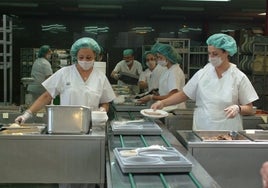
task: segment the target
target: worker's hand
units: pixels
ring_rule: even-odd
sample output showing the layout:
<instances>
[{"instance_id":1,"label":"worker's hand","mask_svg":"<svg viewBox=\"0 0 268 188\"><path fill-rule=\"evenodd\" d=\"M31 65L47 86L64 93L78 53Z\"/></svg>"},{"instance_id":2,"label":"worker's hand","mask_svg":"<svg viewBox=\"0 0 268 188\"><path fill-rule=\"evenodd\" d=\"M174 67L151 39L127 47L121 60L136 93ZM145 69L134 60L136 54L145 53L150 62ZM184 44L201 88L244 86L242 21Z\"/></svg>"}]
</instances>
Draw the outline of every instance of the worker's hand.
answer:
<instances>
[{"instance_id":1,"label":"worker's hand","mask_svg":"<svg viewBox=\"0 0 268 188\"><path fill-rule=\"evenodd\" d=\"M163 102L159 100L160 101L158 101L155 103L151 105L151 109L155 110L164 108L164 106Z\"/></svg>"},{"instance_id":2,"label":"worker's hand","mask_svg":"<svg viewBox=\"0 0 268 188\"><path fill-rule=\"evenodd\" d=\"M151 100L152 100L152 95L147 95L137 100L137 103L146 103Z\"/></svg>"},{"instance_id":3,"label":"worker's hand","mask_svg":"<svg viewBox=\"0 0 268 188\"><path fill-rule=\"evenodd\" d=\"M238 105L232 105L224 109L225 113L227 118L233 118L239 113L240 109Z\"/></svg>"},{"instance_id":4,"label":"worker's hand","mask_svg":"<svg viewBox=\"0 0 268 188\"><path fill-rule=\"evenodd\" d=\"M263 163L262 167L260 171L261 176L262 178L263 188L268 188L268 161L264 163Z\"/></svg>"},{"instance_id":5,"label":"worker's hand","mask_svg":"<svg viewBox=\"0 0 268 188\"><path fill-rule=\"evenodd\" d=\"M106 109L104 107L100 107L99 110L99 111L104 112L106 112Z\"/></svg>"},{"instance_id":6,"label":"worker's hand","mask_svg":"<svg viewBox=\"0 0 268 188\"><path fill-rule=\"evenodd\" d=\"M119 80L120 76L120 74L119 73L115 73L114 75L114 79Z\"/></svg>"},{"instance_id":7,"label":"worker's hand","mask_svg":"<svg viewBox=\"0 0 268 188\"><path fill-rule=\"evenodd\" d=\"M16 123L19 124L23 124L25 121L33 116L31 111L30 110L26 110L23 115L18 116L15 120Z\"/></svg>"}]
</instances>

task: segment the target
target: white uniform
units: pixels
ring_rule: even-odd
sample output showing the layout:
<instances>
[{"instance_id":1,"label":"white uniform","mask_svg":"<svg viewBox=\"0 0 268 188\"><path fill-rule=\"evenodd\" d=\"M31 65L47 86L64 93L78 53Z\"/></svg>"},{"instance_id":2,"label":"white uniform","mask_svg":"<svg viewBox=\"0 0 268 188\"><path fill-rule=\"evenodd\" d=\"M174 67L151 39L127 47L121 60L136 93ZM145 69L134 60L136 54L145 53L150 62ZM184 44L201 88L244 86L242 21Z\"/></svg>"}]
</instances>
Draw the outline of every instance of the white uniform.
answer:
<instances>
[{"instance_id":1,"label":"white uniform","mask_svg":"<svg viewBox=\"0 0 268 188\"><path fill-rule=\"evenodd\" d=\"M185 84L185 77L184 73L180 67L180 65L178 64L173 64L170 68L163 72L160 78L159 83L159 96L166 95L171 91L175 89L176 89L181 92ZM171 111L175 109L181 109L186 108L186 106L184 102L179 104L166 107L162 110L169 111Z\"/></svg>"},{"instance_id":2,"label":"white uniform","mask_svg":"<svg viewBox=\"0 0 268 188\"><path fill-rule=\"evenodd\" d=\"M115 97L114 92L107 78L104 73L94 68L90 75L88 79L84 82L74 64L70 66L64 67L59 70L51 76L45 81L44 80L43 85L53 98L60 94L60 101L61 105L83 105L88 106L93 108L93 110L99 108L99 104L111 102Z\"/></svg>"},{"instance_id":3,"label":"white uniform","mask_svg":"<svg viewBox=\"0 0 268 188\"><path fill-rule=\"evenodd\" d=\"M166 69L167 68L160 65L156 65L156 66L153 70L152 72L148 67L145 71L142 72L140 76L139 81L143 81L147 83L148 85L148 91L151 91L153 89L159 88L159 80L161 75Z\"/></svg>"},{"instance_id":4,"label":"white uniform","mask_svg":"<svg viewBox=\"0 0 268 188\"><path fill-rule=\"evenodd\" d=\"M186 95L191 99L196 101L196 108L194 112L193 126L193 130L242 130L242 119L240 113L236 117L227 119L225 115L224 109L231 105L238 104L244 105L252 102L258 99L257 94L247 76L236 67L233 63L228 70L222 74L222 78L219 79L216 73L214 66L213 67L209 62L204 68L200 70L191 78L183 89Z\"/></svg>"},{"instance_id":5,"label":"white uniform","mask_svg":"<svg viewBox=\"0 0 268 188\"><path fill-rule=\"evenodd\" d=\"M127 65L125 60L121 60L123 61L118 62L113 71L117 73L123 72L131 74L138 76L142 73L142 67L141 63L136 60L134 60L133 64L130 70L128 66L129 65ZM118 84L121 85L125 83L123 82L119 80L118 79Z\"/></svg>"},{"instance_id":6,"label":"white uniform","mask_svg":"<svg viewBox=\"0 0 268 188\"><path fill-rule=\"evenodd\" d=\"M32 94L34 100L40 96L44 91L45 93L45 89L42 85L42 82L49 76L53 74L53 72L51 66L51 65L47 59L43 58L40 58L36 59L32 67L31 73L31 77L35 78L34 79L34 82L28 85L27 90L28 92Z\"/></svg>"}]
</instances>

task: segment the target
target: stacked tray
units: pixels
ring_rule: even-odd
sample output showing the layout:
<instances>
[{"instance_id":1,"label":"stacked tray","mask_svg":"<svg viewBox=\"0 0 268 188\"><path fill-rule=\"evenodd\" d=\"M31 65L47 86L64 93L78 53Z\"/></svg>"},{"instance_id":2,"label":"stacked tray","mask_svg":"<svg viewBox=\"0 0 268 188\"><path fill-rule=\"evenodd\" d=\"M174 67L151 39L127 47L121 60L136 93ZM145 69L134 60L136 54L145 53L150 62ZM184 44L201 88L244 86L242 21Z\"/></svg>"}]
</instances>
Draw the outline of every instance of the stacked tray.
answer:
<instances>
[{"instance_id":1,"label":"stacked tray","mask_svg":"<svg viewBox=\"0 0 268 188\"><path fill-rule=\"evenodd\" d=\"M192 168L192 163L178 151L172 147L166 147L165 149L141 148L115 148L114 153L120 167L123 173L155 173L170 172L168 173L175 172L190 172Z\"/></svg>"},{"instance_id":2,"label":"stacked tray","mask_svg":"<svg viewBox=\"0 0 268 188\"><path fill-rule=\"evenodd\" d=\"M162 131L162 130L155 122L151 121L145 121L141 120L143 121L112 121L111 124L112 130L115 136L116 135L120 135L118 134L125 135L161 135Z\"/></svg>"}]
</instances>

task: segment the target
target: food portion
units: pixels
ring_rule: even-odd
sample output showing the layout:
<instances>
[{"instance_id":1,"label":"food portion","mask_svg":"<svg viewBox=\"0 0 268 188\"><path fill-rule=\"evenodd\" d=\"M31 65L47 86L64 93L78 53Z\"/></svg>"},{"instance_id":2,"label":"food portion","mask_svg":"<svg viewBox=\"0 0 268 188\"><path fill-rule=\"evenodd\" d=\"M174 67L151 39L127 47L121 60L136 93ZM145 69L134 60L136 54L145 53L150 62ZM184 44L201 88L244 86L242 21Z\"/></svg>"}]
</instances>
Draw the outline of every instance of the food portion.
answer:
<instances>
[{"instance_id":1,"label":"food portion","mask_svg":"<svg viewBox=\"0 0 268 188\"><path fill-rule=\"evenodd\" d=\"M231 136L227 134L220 134L220 135L208 137L209 136L203 136L202 139L205 140L209 140L213 141L220 140L233 140L232 136Z\"/></svg>"},{"instance_id":2,"label":"food portion","mask_svg":"<svg viewBox=\"0 0 268 188\"><path fill-rule=\"evenodd\" d=\"M144 113L149 115L153 115L157 116L162 115L162 114L156 111L146 111L145 109Z\"/></svg>"}]
</instances>

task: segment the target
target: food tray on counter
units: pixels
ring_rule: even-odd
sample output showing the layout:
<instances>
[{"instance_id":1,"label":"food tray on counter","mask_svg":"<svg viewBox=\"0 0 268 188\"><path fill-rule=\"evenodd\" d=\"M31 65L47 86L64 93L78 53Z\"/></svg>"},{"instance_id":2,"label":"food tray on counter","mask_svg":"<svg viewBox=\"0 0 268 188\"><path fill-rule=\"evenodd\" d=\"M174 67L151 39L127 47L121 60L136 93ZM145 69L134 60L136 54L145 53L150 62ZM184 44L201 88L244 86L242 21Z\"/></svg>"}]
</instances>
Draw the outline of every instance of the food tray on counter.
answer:
<instances>
[{"instance_id":1,"label":"food tray on counter","mask_svg":"<svg viewBox=\"0 0 268 188\"><path fill-rule=\"evenodd\" d=\"M28 124L22 124L21 126L17 127L11 126L11 124L9 125L5 125L1 126L0 131L0 135L26 135L43 134L45 132L46 128L46 124L42 124L30 123Z\"/></svg>"},{"instance_id":2,"label":"food tray on counter","mask_svg":"<svg viewBox=\"0 0 268 188\"><path fill-rule=\"evenodd\" d=\"M111 124L112 130L114 135L161 135L162 131L162 129L153 121L112 121Z\"/></svg>"},{"instance_id":3,"label":"food tray on counter","mask_svg":"<svg viewBox=\"0 0 268 188\"><path fill-rule=\"evenodd\" d=\"M250 133L244 132L242 133L251 140L257 142L268 142L268 131L264 130L266 131L261 130L257 130Z\"/></svg>"},{"instance_id":4,"label":"food tray on counter","mask_svg":"<svg viewBox=\"0 0 268 188\"><path fill-rule=\"evenodd\" d=\"M192 168L192 163L178 151L172 147L166 147L166 150L139 148L115 148L113 151L120 167L123 173L159 173L166 172L170 173L175 172L190 172Z\"/></svg>"},{"instance_id":5,"label":"food tray on counter","mask_svg":"<svg viewBox=\"0 0 268 188\"><path fill-rule=\"evenodd\" d=\"M201 141L208 142L250 142L250 140L248 138L236 131L194 131L194 133Z\"/></svg>"}]
</instances>

